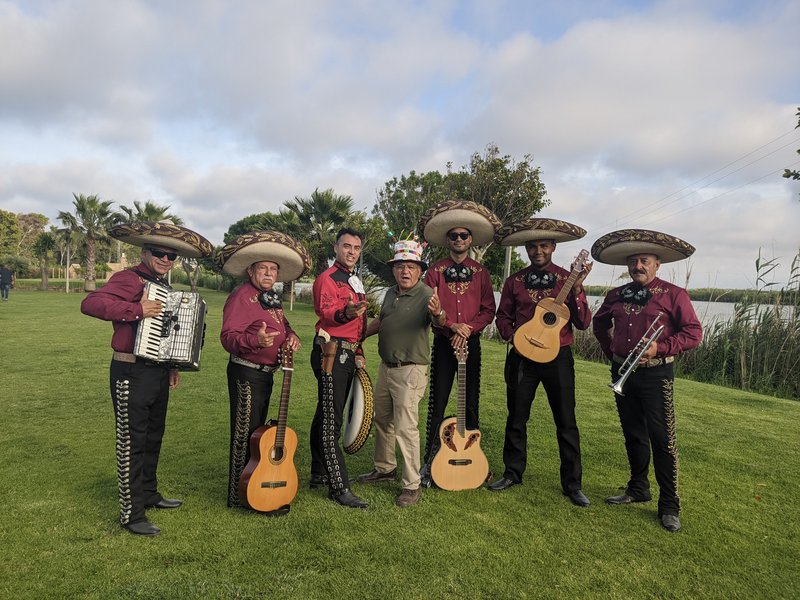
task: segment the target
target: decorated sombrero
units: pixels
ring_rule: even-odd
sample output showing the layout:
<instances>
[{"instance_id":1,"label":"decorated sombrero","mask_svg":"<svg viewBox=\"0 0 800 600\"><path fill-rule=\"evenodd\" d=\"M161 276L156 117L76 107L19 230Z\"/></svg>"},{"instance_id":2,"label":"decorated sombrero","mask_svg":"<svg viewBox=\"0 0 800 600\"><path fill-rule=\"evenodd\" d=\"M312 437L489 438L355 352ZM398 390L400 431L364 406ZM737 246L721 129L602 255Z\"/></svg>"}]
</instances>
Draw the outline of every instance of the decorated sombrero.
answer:
<instances>
[{"instance_id":1,"label":"decorated sombrero","mask_svg":"<svg viewBox=\"0 0 800 600\"><path fill-rule=\"evenodd\" d=\"M495 234L495 241L503 246L520 246L530 241L547 240L552 240L557 243L578 240L586 235L586 230L580 227L562 220L547 218L531 218L513 222L501 227Z\"/></svg>"},{"instance_id":2,"label":"decorated sombrero","mask_svg":"<svg viewBox=\"0 0 800 600\"><path fill-rule=\"evenodd\" d=\"M429 244L442 247L447 247L447 233L452 229L458 227L466 228L471 232L474 246L484 246L492 242L496 229L502 225L493 212L486 207L475 202L459 200L449 200L431 208L423 214L418 225L418 230Z\"/></svg>"},{"instance_id":3,"label":"decorated sombrero","mask_svg":"<svg viewBox=\"0 0 800 600\"><path fill-rule=\"evenodd\" d=\"M213 246L208 240L199 234L185 227L174 224L170 221L151 222L147 221L141 221L115 225L108 230L110 236L121 241L137 246L157 245L172 248L181 256L189 258L199 258L211 256L213 252Z\"/></svg>"},{"instance_id":4,"label":"decorated sombrero","mask_svg":"<svg viewBox=\"0 0 800 600\"><path fill-rule=\"evenodd\" d=\"M217 255L217 262L224 272L235 277L246 277L247 268L255 262L270 261L279 265L278 281L290 282L297 279L311 268L311 261L307 251L301 243L292 237L280 232L270 230L249 232L239 236L232 242L224 246Z\"/></svg>"},{"instance_id":5,"label":"decorated sombrero","mask_svg":"<svg viewBox=\"0 0 800 600\"><path fill-rule=\"evenodd\" d=\"M423 260L422 256L425 245L412 238L411 238L409 239L403 239L394 242L394 258L386 262L389 266L393 265L394 263L408 261L417 263L423 270L427 270L428 264Z\"/></svg>"},{"instance_id":6,"label":"decorated sombrero","mask_svg":"<svg viewBox=\"0 0 800 600\"><path fill-rule=\"evenodd\" d=\"M652 254L657 255L661 263L673 262L685 259L694 254L695 248L686 242L674 236L655 231L640 229L623 229L606 234L599 238L593 245L591 249L591 256L599 262L612 265L625 265L628 257L637 254Z\"/></svg>"}]
</instances>

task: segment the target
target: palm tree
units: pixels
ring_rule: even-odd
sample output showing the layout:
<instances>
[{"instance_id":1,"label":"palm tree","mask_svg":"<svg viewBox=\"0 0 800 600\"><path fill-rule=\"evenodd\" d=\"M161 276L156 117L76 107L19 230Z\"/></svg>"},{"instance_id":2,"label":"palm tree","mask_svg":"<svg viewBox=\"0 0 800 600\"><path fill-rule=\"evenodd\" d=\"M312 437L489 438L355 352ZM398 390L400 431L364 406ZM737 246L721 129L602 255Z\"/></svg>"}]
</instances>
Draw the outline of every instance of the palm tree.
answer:
<instances>
[{"instance_id":1,"label":"palm tree","mask_svg":"<svg viewBox=\"0 0 800 600\"><path fill-rule=\"evenodd\" d=\"M334 256L332 249L338 232L353 214L353 199L349 196L335 194L332 189L321 191L315 189L310 198L297 197L284 203L284 207L278 215L282 231L290 233L305 243L312 258L317 276L328 268L328 260Z\"/></svg>"},{"instance_id":2,"label":"palm tree","mask_svg":"<svg viewBox=\"0 0 800 600\"><path fill-rule=\"evenodd\" d=\"M121 220L121 215L110 208L114 201L101 201L97 195L84 196L73 194L75 210L74 214L64 211L59 211L58 218L71 232L79 234L79 239L85 250L86 264L84 277L85 281L85 291L94 291L96 287L96 275L95 271L97 246L98 242L109 240L107 229Z\"/></svg>"},{"instance_id":3,"label":"palm tree","mask_svg":"<svg viewBox=\"0 0 800 600\"><path fill-rule=\"evenodd\" d=\"M155 222L164 220L168 220L177 225L183 225L183 220L179 217L168 213L170 206L160 206L151 200L147 200L143 207L139 201L133 201L133 208L120 204L120 210L126 220L131 221L148 221Z\"/></svg>"},{"instance_id":4,"label":"palm tree","mask_svg":"<svg viewBox=\"0 0 800 600\"><path fill-rule=\"evenodd\" d=\"M35 255L39 258L41 275L41 290L45 291L48 289L49 263L52 252L56 249L57 245L55 236L50 232L42 232L36 239L32 248Z\"/></svg>"}]
</instances>

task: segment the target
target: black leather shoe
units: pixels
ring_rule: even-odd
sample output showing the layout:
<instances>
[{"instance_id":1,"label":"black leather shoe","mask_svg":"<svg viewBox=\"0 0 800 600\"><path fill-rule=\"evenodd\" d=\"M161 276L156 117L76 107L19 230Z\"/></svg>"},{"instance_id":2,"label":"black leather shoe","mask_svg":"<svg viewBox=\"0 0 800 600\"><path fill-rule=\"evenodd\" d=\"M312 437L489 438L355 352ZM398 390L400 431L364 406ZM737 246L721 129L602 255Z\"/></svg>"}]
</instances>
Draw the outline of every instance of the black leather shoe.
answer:
<instances>
[{"instance_id":1,"label":"black leather shoe","mask_svg":"<svg viewBox=\"0 0 800 600\"><path fill-rule=\"evenodd\" d=\"M569 492L564 492L564 493L574 505L581 507L588 507L592 504L589 500L580 489Z\"/></svg>"},{"instance_id":2,"label":"black leather shoe","mask_svg":"<svg viewBox=\"0 0 800 600\"><path fill-rule=\"evenodd\" d=\"M155 536L159 534L161 530L148 520L125 524L122 527L132 533L137 535L148 536Z\"/></svg>"},{"instance_id":3,"label":"black leather shoe","mask_svg":"<svg viewBox=\"0 0 800 600\"><path fill-rule=\"evenodd\" d=\"M179 507L184 503L180 500L176 499L170 499L162 498L160 501L154 504L146 504L144 508L169 509L174 509Z\"/></svg>"},{"instance_id":4,"label":"black leather shoe","mask_svg":"<svg viewBox=\"0 0 800 600\"><path fill-rule=\"evenodd\" d=\"M330 490L328 494L329 498L346 507L364 509L368 508L368 503L357 496L348 488L343 489L338 491Z\"/></svg>"},{"instance_id":5,"label":"black leather shoe","mask_svg":"<svg viewBox=\"0 0 800 600\"><path fill-rule=\"evenodd\" d=\"M605 503L609 505L618 505L650 501L652 499L650 497L642 498L636 498L631 496L624 492L623 494L606 498Z\"/></svg>"},{"instance_id":6,"label":"black leather shoe","mask_svg":"<svg viewBox=\"0 0 800 600\"><path fill-rule=\"evenodd\" d=\"M520 483L510 479L506 477L503 477L488 486L488 489L492 491L502 491Z\"/></svg>"},{"instance_id":7,"label":"black leather shoe","mask_svg":"<svg viewBox=\"0 0 800 600\"><path fill-rule=\"evenodd\" d=\"M420 472L420 486L426 488L432 488L433 484L432 478L429 465L425 464L422 468Z\"/></svg>"},{"instance_id":8,"label":"black leather shoe","mask_svg":"<svg viewBox=\"0 0 800 600\"><path fill-rule=\"evenodd\" d=\"M309 482L309 488L314 489L328 486L328 479L327 475L323 475L311 474Z\"/></svg>"},{"instance_id":9,"label":"black leather shoe","mask_svg":"<svg viewBox=\"0 0 800 600\"><path fill-rule=\"evenodd\" d=\"M670 532L678 532L681 528L681 524L678 516L676 515L666 514L661 516L660 520L663 527Z\"/></svg>"}]
</instances>

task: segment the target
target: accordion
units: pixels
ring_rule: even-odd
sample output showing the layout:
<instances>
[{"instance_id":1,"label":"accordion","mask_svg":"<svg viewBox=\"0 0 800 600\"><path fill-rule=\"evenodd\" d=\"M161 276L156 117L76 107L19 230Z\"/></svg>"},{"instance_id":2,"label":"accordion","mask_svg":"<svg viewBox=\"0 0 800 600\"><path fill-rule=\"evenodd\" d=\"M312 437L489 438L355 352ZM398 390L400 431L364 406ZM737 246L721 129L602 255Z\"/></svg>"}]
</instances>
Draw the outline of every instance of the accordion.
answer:
<instances>
[{"instance_id":1,"label":"accordion","mask_svg":"<svg viewBox=\"0 0 800 600\"><path fill-rule=\"evenodd\" d=\"M180 370L199 370L200 353L204 342L206 303L197 293L181 291L172 291L165 287L151 282L146 282L143 294L144 299L160 301L164 306L163 312L158 316L145 318L139 324L135 340L133 352L136 356Z\"/></svg>"}]
</instances>

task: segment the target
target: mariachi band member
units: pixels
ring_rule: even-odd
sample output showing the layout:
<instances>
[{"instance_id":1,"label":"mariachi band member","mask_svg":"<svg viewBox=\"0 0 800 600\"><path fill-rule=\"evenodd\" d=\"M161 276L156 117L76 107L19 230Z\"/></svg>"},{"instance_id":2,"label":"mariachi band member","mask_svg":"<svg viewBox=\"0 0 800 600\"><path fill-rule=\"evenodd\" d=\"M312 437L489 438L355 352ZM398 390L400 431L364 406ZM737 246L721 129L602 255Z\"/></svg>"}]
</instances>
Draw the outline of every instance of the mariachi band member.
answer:
<instances>
[{"instance_id":1,"label":"mariachi band member","mask_svg":"<svg viewBox=\"0 0 800 600\"><path fill-rule=\"evenodd\" d=\"M465 416L466 429L479 430L479 411L481 356L480 334L493 321L496 307L491 279L487 269L468 255L472 246L485 246L491 243L501 223L489 209L472 201L450 200L431 208L421 218L418 228L429 245L448 248L449 255L433 264L426 272L424 281L430 288L436 288L447 319L441 327L434 324L428 408L426 444L422 474L422 486L431 487L430 465L438 449L440 425L444 417L458 365L453 348L467 346Z\"/></svg>"},{"instance_id":2,"label":"mariachi band member","mask_svg":"<svg viewBox=\"0 0 800 600\"><path fill-rule=\"evenodd\" d=\"M274 288L276 282L281 281L285 284L297 279L310 269L310 260L306 249L294 238L278 231L256 231L241 235L221 250L217 259L224 273L246 280L228 296L223 311L223 320L220 338L222 345L230 355L227 372L230 407L230 442L227 505L231 507L242 507L238 491L240 477L250 458L249 440L254 431L266 423L275 372L281 367L280 349L285 341L294 352L300 349L300 340L289 324L282 307L280 296Z\"/></svg>"},{"instance_id":3,"label":"mariachi band member","mask_svg":"<svg viewBox=\"0 0 800 600\"><path fill-rule=\"evenodd\" d=\"M310 437L312 458L310 484L311 488L327 485L329 498L344 506L355 508L367 508L368 504L352 492L340 442L344 406L356 369L365 365L361 345L365 336L367 324L367 301L362 282L354 272L361 253L363 242L363 234L349 227L339 230L334 246L335 260L333 265L317 277L312 288L314 309L319 318L315 326L316 335L311 355L311 365L318 382L318 404L312 421Z\"/></svg>"},{"instance_id":4,"label":"mariachi band member","mask_svg":"<svg viewBox=\"0 0 800 600\"><path fill-rule=\"evenodd\" d=\"M161 531L146 517L145 508L173 509L182 505L180 500L164 498L158 490L157 469L164 430L170 389L174 389L179 384L179 372L166 365L145 360L133 354L137 330L142 319L160 315L164 307L161 302L143 297L145 284L149 282L171 289L164 277L174 266L178 256L197 258L210 256L214 248L208 240L191 230L168 222L134 222L114 226L109 231L110 236L142 248L141 261L137 266L115 273L102 288L90 293L81 303L81 311L87 315L112 322L114 331L111 342L113 353L110 369L110 388L116 423L116 450L120 514L119 519L121 526L132 533L145 536L157 536Z\"/></svg>"},{"instance_id":5,"label":"mariachi band member","mask_svg":"<svg viewBox=\"0 0 800 600\"><path fill-rule=\"evenodd\" d=\"M627 266L632 282L609 291L594 319L593 331L604 353L611 362L612 381L617 381L621 365L641 340L646 341L654 321L664 328L661 335L647 343L642 356L625 382L621 393L615 396L630 468L630 479L623 494L607 498L606 503L614 506L651 500L648 476L651 447L656 479L659 486L658 515L663 527L671 532L680 530L680 500L678 494L678 459L676 443L673 390L674 378L674 357L699 345L702 339L702 328L686 290L656 277L660 264L689 258L695 248L677 237L649 230L625 229L604 235L595 242L591 250L592 256L601 263Z\"/></svg>"},{"instance_id":6,"label":"mariachi band member","mask_svg":"<svg viewBox=\"0 0 800 600\"><path fill-rule=\"evenodd\" d=\"M591 314L582 284L591 269L590 262L576 279L564 303L569 310L569 320L560 331L560 348L555 359L544 363L535 362L512 349L507 356L505 370L508 416L506 424L503 457L505 468L503 477L488 486L491 491L501 491L521 483L527 460L527 424L536 390L541 382L545 390L555 423L561 464L560 473L563 493L577 506L588 507L591 501L582 493L582 472L579 431L576 423L574 362L571 347L574 338L573 326L585 331L591 323ZM531 218L503 226L494 237L503 246L524 245L532 265L510 276L504 284L496 317L496 326L501 337L509 342L518 328L532 319L537 304L544 298L557 296L571 272L554 264L551 259L557 243L581 239L586 230L564 221L553 219Z\"/></svg>"}]
</instances>

